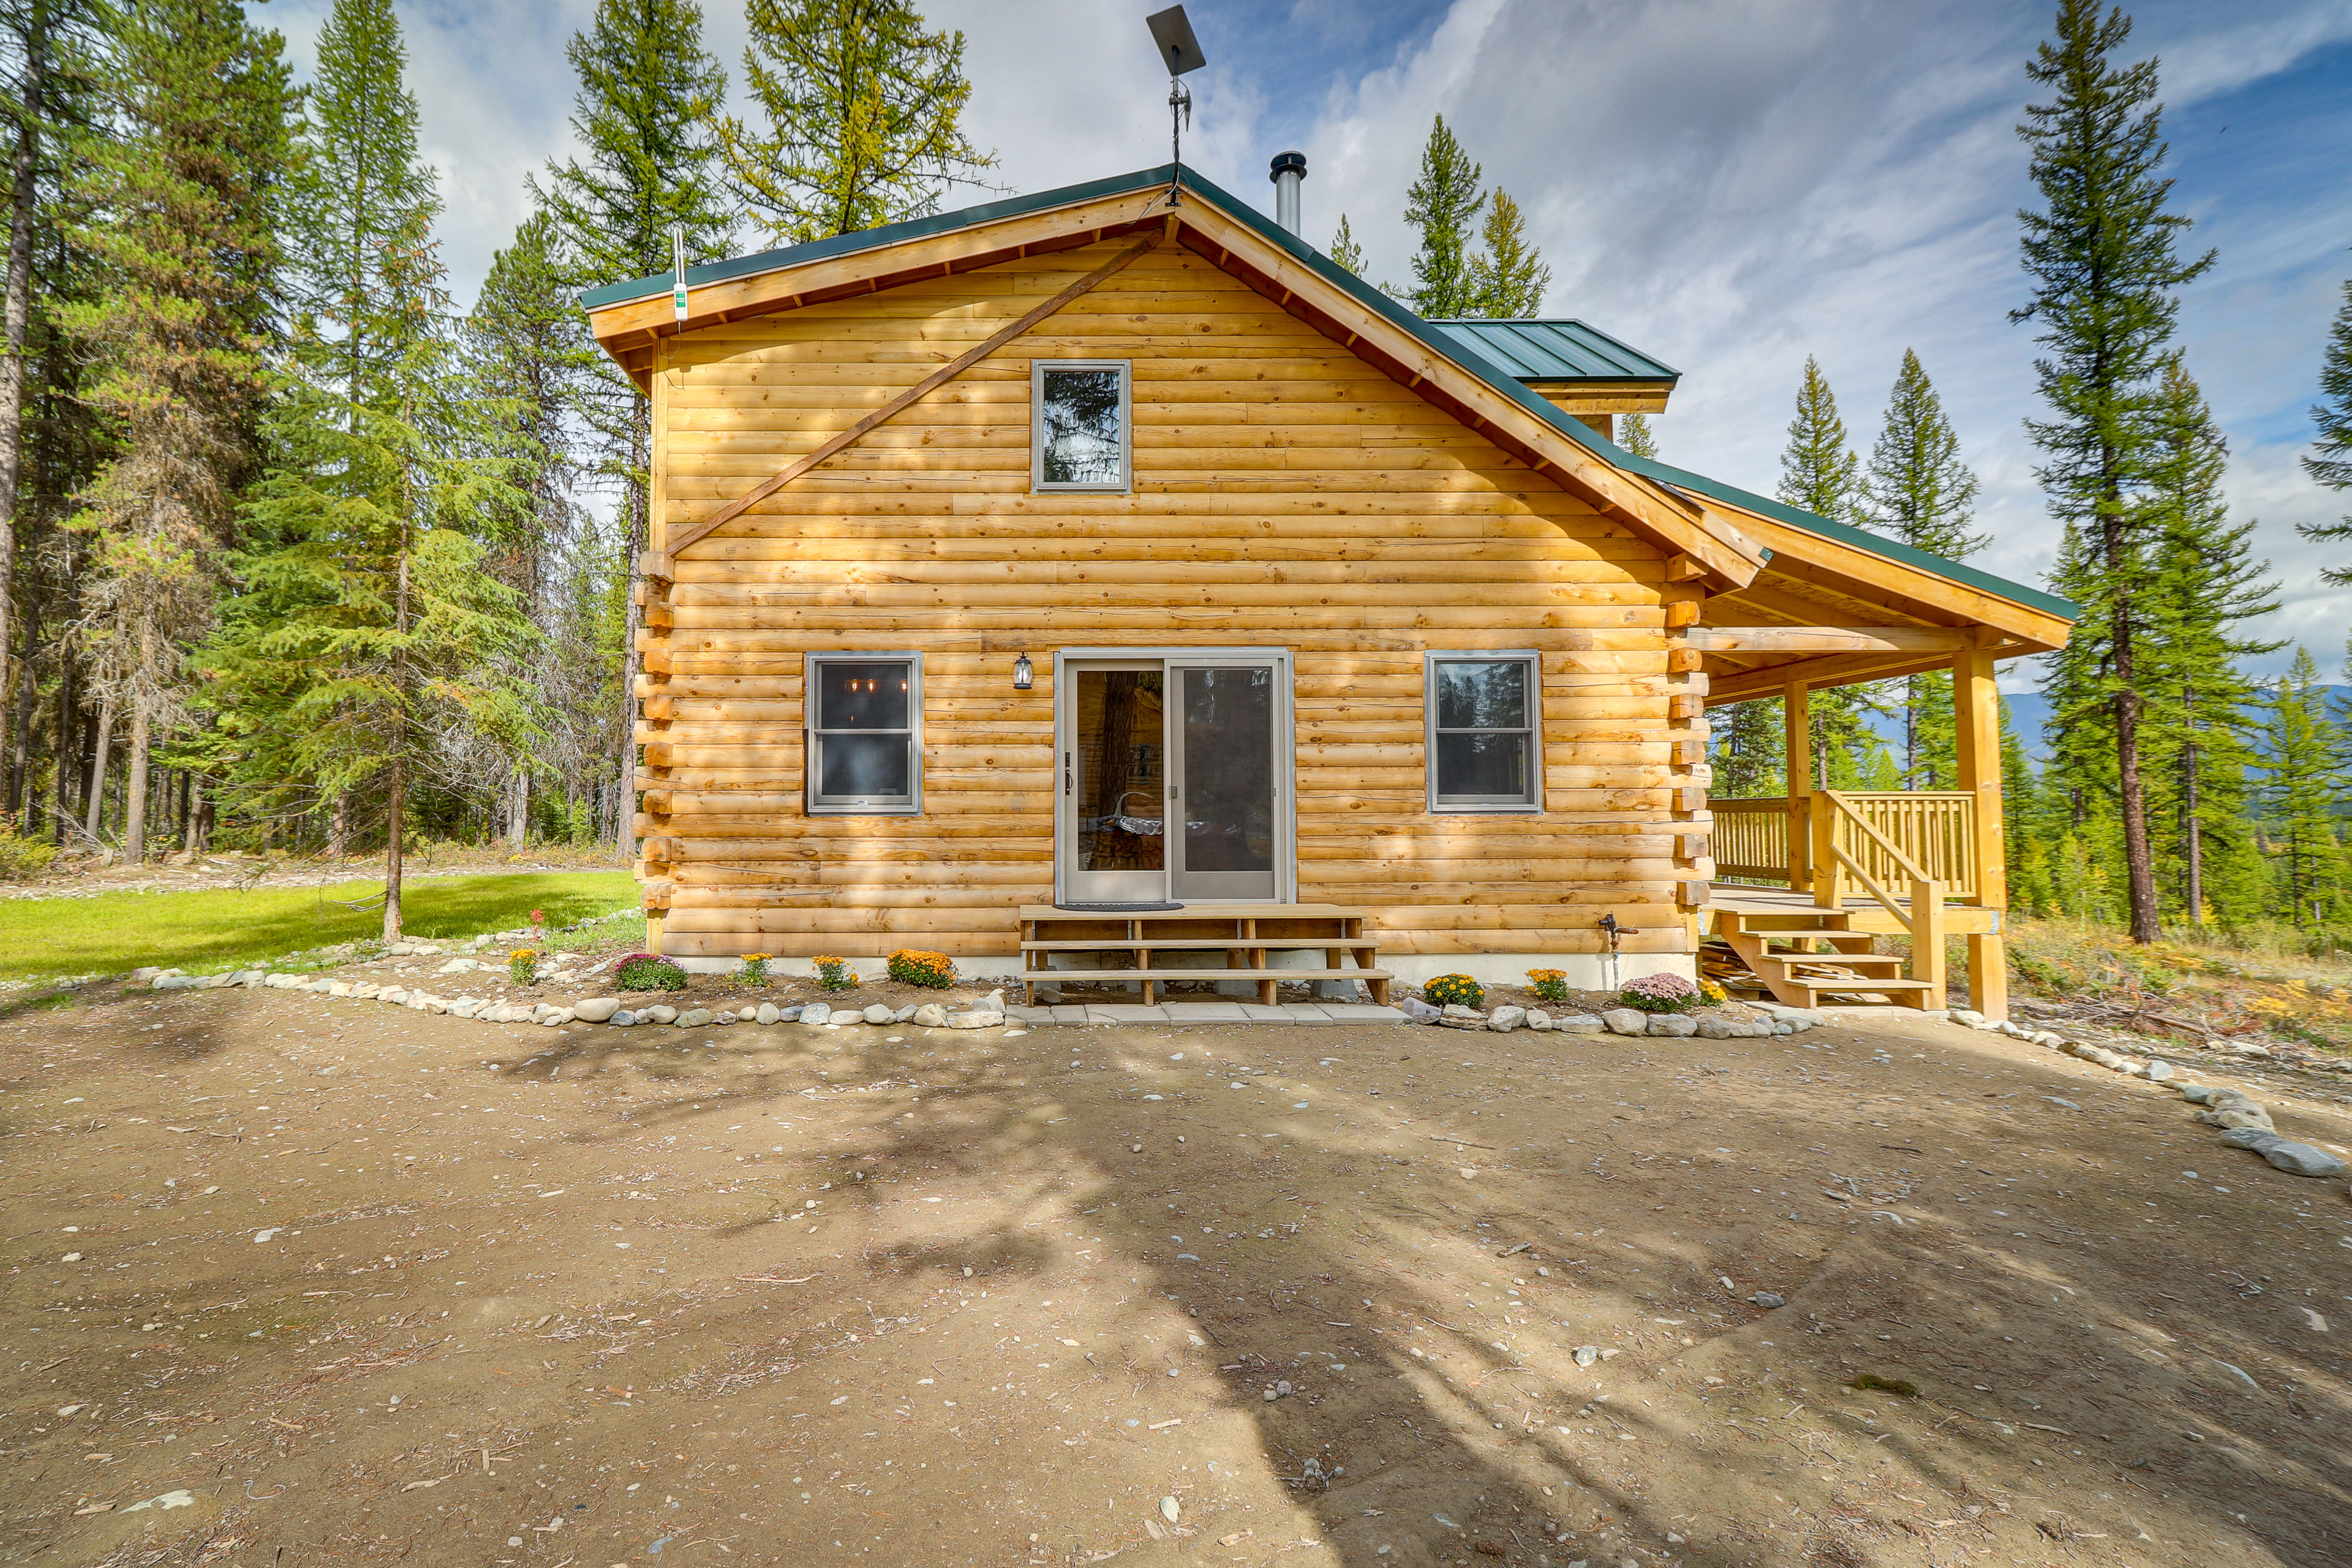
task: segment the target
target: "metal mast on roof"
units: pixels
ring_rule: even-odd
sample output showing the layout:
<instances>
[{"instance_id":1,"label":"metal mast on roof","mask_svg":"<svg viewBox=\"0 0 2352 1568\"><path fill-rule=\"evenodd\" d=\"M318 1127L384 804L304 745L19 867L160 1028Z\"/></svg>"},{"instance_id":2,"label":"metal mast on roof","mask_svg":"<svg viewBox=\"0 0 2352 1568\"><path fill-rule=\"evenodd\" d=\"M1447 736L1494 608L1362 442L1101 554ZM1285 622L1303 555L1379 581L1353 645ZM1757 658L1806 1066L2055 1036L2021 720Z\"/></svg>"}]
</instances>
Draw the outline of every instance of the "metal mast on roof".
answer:
<instances>
[{"instance_id":1,"label":"metal mast on roof","mask_svg":"<svg viewBox=\"0 0 2352 1568\"><path fill-rule=\"evenodd\" d=\"M1181 177L1181 132L1189 123L1192 98L1180 78L1205 64L1205 58L1181 4L1149 16L1147 23L1161 58L1171 72L1169 101L1171 114L1171 181L1168 199L1171 205L1181 205L1179 187Z\"/></svg>"}]
</instances>

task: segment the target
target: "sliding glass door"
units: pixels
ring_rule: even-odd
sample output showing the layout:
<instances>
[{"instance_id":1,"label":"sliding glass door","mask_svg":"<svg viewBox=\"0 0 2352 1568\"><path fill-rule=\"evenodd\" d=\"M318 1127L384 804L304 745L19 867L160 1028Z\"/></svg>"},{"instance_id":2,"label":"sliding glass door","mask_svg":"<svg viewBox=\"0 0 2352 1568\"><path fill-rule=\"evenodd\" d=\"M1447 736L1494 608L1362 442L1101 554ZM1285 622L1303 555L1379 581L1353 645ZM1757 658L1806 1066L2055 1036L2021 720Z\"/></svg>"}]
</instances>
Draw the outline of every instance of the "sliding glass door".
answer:
<instances>
[{"instance_id":1,"label":"sliding glass door","mask_svg":"<svg viewBox=\"0 0 2352 1568\"><path fill-rule=\"evenodd\" d=\"M1058 900L1066 904L1270 900L1283 897L1289 831L1286 787L1289 711L1286 661L1274 656L1204 653L1139 658L1066 659L1056 691L1061 793L1057 842Z\"/></svg>"}]
</instances>

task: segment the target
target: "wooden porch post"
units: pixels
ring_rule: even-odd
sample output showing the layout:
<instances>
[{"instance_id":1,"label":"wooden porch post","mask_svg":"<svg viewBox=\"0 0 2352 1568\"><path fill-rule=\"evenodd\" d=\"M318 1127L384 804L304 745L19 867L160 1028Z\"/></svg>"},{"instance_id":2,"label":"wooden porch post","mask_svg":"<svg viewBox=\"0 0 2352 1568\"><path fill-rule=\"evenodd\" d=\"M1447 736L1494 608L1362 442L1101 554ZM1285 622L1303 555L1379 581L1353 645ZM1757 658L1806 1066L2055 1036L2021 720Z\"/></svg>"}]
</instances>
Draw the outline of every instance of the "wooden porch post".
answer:
<instances>
[{"instance_id":1,"label":"wooden porch post","mask_svg":"<svg viewBox=\"0 0 2352 1568\"><path fill-rule=\"evenodd\" d=\"M1969 903L2005 913L2007 902L1998 698L1993 657L1979 646L1956 658L1952 670L1957 725L1958 784L1971 795L1974 893ZM1972 1006L1991 1020L2006 1018L2008 1006L2004 937L1997 931L1969 936L1969 975Z\"/></svg>"},{"instance_id":2,"label":"wooden porch post","mask_svg":"<svg viewBox=\"0 0 2352 1568\"><path fill-rule=\"evenodd\" d=\"M1811 757L1808 685L1793 679L1785 684L1783 697L1784 717L1785 795L1789 802L1788 841L1790 889L1797 892L1812 888L1812 832L1810 807Z\"/></svg>"}]
</instances>

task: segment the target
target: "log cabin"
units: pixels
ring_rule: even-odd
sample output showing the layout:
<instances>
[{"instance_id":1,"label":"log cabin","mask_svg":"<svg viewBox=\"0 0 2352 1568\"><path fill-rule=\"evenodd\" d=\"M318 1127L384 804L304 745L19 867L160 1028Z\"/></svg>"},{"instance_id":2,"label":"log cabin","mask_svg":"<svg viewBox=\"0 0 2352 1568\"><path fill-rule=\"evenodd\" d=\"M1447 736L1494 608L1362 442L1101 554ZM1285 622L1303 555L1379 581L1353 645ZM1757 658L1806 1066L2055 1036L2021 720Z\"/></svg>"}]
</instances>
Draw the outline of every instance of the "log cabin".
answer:
<instances>
[{"instance_id":1,"label":"log cabin","mask_svg":"<svg viewBox=\"0 0 2352 1568\"><path fill-rule=\"evenodd\" d=\"M1191 168L1165 166L599 289L583 299L595 337L650 400L649 518L633 594L638 860L652 948L696 969L929 949L964 967L1141 990L1203 980L1271 1002L1282 979L1373 992L1452 972L1515 984L1538 967L1597 989L1659 971L1694 975L1704 948L1761 995L1944 1007L1946 938L1964 938L1975 1005L2001 1016L2002 847L1995 661L2061 647L2076 609L2063 600L1616 447L1617 416L1665 408L1679 373L1580 321L1423 321ZM1809 691L1946 668L1953 672L1960 787L1936 793L1829 790L1810 755ZM1762 698L1787 704L1787 795L1769 801L1710 798L1709 710Z\"/></svg>"}]
</instances>

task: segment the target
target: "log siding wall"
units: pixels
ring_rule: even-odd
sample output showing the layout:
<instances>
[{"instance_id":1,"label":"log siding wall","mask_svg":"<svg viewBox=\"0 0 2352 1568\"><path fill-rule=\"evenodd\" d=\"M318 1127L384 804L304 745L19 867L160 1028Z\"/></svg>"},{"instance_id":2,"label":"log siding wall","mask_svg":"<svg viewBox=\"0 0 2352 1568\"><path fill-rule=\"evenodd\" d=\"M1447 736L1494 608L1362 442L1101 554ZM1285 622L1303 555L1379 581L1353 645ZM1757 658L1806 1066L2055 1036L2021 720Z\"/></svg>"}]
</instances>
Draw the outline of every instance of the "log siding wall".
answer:
<instances>
[{"instance_id":1,"label":"log siding wall","mask_svg":"<svg viewBox=\"0 0 2352 1568\"><path fill-rule=\"evenodd\" d=\"M1691 696L1705 686L1662 607L1690 591L1666 585L1661 554L1197 255L1165 245L848 449L685 551L649 608L643 714L646 877L667 894L660 944L679 956L869 954L908 944L969 956L1012 952L1016 904L1051 899L1054 809L1052 651L1066 647L1283 646L1296 660L1298 898L1367 910L1385 953L1596 952L1603 912L1637 930L1625 952L1689 952L1694 925L1676 891L1707 867L1675 855L1705 826L1687 742L1706 733ZM655 374L656 547L1116 253L1114 242L693 333L667 342ZM914 817L808 816L803 810L804 652L920 649L925 675L923 813ZM1424 789L1423 652L1487 647L1541 651L1545 810L1540 815L1431 816ZM1133 493L1034 496L1030 489L1030 363L1038 357L1132 361ZM1034 690L1013 689L1012 663L1024 650L1037 667Z\"/></svg>"}]
</instances>

